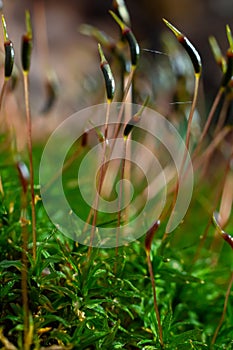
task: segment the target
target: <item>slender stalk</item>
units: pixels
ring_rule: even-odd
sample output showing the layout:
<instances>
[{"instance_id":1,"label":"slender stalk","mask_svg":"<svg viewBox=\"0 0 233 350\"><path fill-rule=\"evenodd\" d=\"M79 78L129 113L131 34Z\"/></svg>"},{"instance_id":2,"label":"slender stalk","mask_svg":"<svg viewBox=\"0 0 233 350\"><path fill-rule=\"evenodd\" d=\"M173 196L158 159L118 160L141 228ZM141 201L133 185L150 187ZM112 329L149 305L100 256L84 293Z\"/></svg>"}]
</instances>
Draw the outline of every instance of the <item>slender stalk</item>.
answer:
<instances>
[{"instance_id":1,"label":"slender stalk","mask_svg":"<svg viewBox=\"0 0 233 350\"><path fill-rule=\"evenodd\" d=\"M164 348L163 336L163 332L161 322L160 315L158 307L157 300L156 285L154 276L152 264L150 256L150 250L146 250L147 260L148 268L150 276L151 283L153 291L153 295L154 309L156 314L157 324L158 322L159 339L161 347Z\"/></svg>"},{"instance_id":2,"label":"slender stalk","mask_svg":"<svg viewBox=\"0 0 233 350\"><path fill-rule=\"evenodd\" d=\"M204 176L206 170L207 169L213 153L217 148L223 141L226 136L232 131L232 127L226 126L218 133L213 140L203 152L203 154L198 157L193 164L194 164L194 170L196 170L202 166L202 172Z\"/></svg>"},{"instance_id":3,"label":"slender stalk","mask_svg":"<svg viewBox=\"0 0 233 350\"><path fill-rule=\"evenodd\" d=\"M211 341L211 348L213 347L215 343L220 329L224 321L227 309L228 302L230 295L231 290L233 282L233 273L232 271L231 275L227 290L225 297L223 311L217 327L214 333L214 335Z\"/></svg>"},{"instance_id":4,"label":"slender stalk","mask_svg":"<svg viewBox=\"0 0 233 350\"><path fill-rule=\"evenodd\" d=\"M27 128L27 140L29 159L30 181L31 206L32 222L32 228L33 250L33 255L34 261L36 258L36 219L35 202L34 181L33 157L32 142L32 130L31 115L30 111L29 94L29 81L28 72L24 71L23 75L24 79L24 83L25 105L26 110Z\"/></svg>"},{"instance_id":5,"label":"slender stalk","mask_svg":"<svg viewBox=\"0 0 233 350\"><path fill-rule=\"evenodd\" d=\"M103 146L103 153L101 162L100 175L98 181L98 189L97 189L94 201L94 211L92 206L90 210L87 220L84 227L85 232L87 225L88 225L93 213L93 219L90 239L90 243L88 251L88 255L90 258L96 227L98 211L99 199L103 183L104 177L104 169L106 158L106 146L108 134L108 129L110 110L110 106L114 96L115 90L115 81L109 64L105 57L100 43L99 42L98 47L101 62L100 63L100 67L102 71L105 83L106 94L107 98L107 109L106 113L104 129Z\"/></svg>"},{"instance_id":6,"label":"slender stalk","mask_svg":"<svg viewBox=\"0 0 233 350\"><path fill-rule=\"evenodd\" d=\"M214 212L213 217L213 224L215 225L216 229L210 248L215 254L215 256L213 256L213 260L212 265L216 265L218 262L221 250L223 246L223 241L219 239L223 238L233 249L233 243L232 239L230 235L224 231L224 229L228 222L230 217L233 199L232 187L233 185L233 176L231 170L231 166L232 156L229 160L229 166L227 170L226 176L224 178L224 184L222 192L221 197L219 208L219 213Z\"/></svg>"},{"instance_id":7,"label":"slender stalk","mask_svg":"<svg viewBox=\"0 0 233 350\"><path fill-rule=\"evenodd\" d=\"M95 205L94 209L91 208L84 227L83 232L85 232L93 214L92 230L91 231L90 245L88 251L89 258L91 253L92 248L91 248L94 237L95 228L97 220L97 209L99 201L99 196L101 192L104 180L108 167L109 166L103 166L105 161L106 151L106 140L109 116L110 110L110 106L111 100L108 100L105 125L104 129L105 139L103 153L103 159L101 163L101 169L97 195L94 201ZM121 106L118 116L116 127L114 131L113 142L110 152L110 155L115 145L116 139L118 135L120 130L121 122L124 110L124 102L126 101L128 93L130 89L133 77L136 67L133 65L127 81ZM118 211L118 222L117 229L116 240L118 240L119 225L119 221L121 216L121 210L120 213ZM118 253L118 246L116 246L116 256ZM120 184L120 192L122 192L122 184ZM122 195L119 193L120 197ZM119 197L119 201L121 201L120 199Z\"/></svg>"},{"instance_id":8,"label":"slender stalk","mask_svg":"<svg viewBox=\"0 0 233 350\"><path fill-rule=\"evenodd\" d=\"M28 250L28 229L27 210L27 206L28 202L27 199L27 195L29 175L28 170L25 164L21 162L16 162L16 168L17 168L22 189L21 200L21 217L20 219L21 223L22 245L22 258L21 279L22 301L23 312L24 332L24 350L30 350L29 331L29 315L28 294L28 286L27 282L28 278L28 256L27 258Z\"/></svg>"},{"instance_id":9,"label":"slender stalk","mask_svg":"<svg viewBox=\"0 0 233 350\"><path fill-rule=\"evenodd\" d=\"M113 143L111 147L110 154L111 154L113 149L115 145L116 139L119 133L124 110L124 102L126 101L127 97L132 81L133 77L136 67L134 66L132 66L131 72L130 72L126 86L124 92L124 94L120 110L118 116L116 127L114 131L113 139ZM93 208L91 208L84 227L83 232L85 232L93 214ZM102 186L108 167L109 166L106 166L102 175L102 182L100 190L101 191Z\"/></svg>"},{"instance_id":10,"label":"slender stalk","mask_svg":"<svg viewBox=\"0 0 233 350\"><path fill-rule=\"evenodd\" d=\"M199 73L195 73L195 80L194 93L192 101L191 109L189 114L187 130L186 137L186 146L188 152L189 147L191 132L191 127L194 114L197 103L198 94L200 82L200 75Z\"/></svg>"},{"instance_id":11,"label":"slender stalk","mask_svg":"<svg viewBox=\"0 0 233 350\"><path fill-rule=\"evenodd\" d=\"M188 124L186 138L186 149L184 153L180 169L179 170L179 175L177 179L173 200L171 208L172 212L173 212L177 198L180 185L180 182L182 178L184 168L188 154L188 151L191 133L191 126L193 117L197 103L198 92L199 88L199 84L202 71L202 65L201 58L198 51L196 49L186 36L181 32L178 29L165 19L163 18L164 22L167 26L175 35L179 43L183 46L187 53L193 65L195 80L194 94L191 108L188 120ZM164 242L168 236L168 232L165 232L163 238Z\"/></svg>"},{"instance_id":12,"label":"slender stalk","mask_svg":"<svg viewBox=\"0 0 233 350\"><path fill-rule=\"evenodd\" d=\"M230 95L227 95L224 100L219 117L216 127L214 131L214 137L220 132L224 125L225 120L227 115L227 111L230 104L232 100L232 97L228 96Z\"/></svg>"},{"instance_id":13,"label":"slender stalk","mask_svg":"<svg viewBox=\"0 0 233 350\"><path fill-rule=\"evenodd\" d=\"M224 176L220 184L215 197L213 201L213 205L211 211L212 214L216 208L219 201L224 188L225 183L230 169L231 156L230 156L228 161L224 172ZM201 250L203 247L207 237L209 229L211 225L212 221L212 217L210 216L206 227L202 236L201 237L200 241L193 259L191 266L195 266L194 265L197 261L200 255Z\"/></svg>"},{"instance_id":14,"label":"slender stalk","mask_svg":"<svg viewBox=\"0 0 233 350\"><path fill-rule=\"evenodd\" d=\"M104 135L106 141L108 138L108 128L109 120L110 112L111 100L108 99L106 114L106 116L104 128ZM106 148L106 143L105 146Z\"/></svg>"},{"instance_id":15,"label":"slender stalk","mask_svg":"<svg viewBox=\"0 0 233 350\"><path fill-rule=\"evenodd\" d=\"M198 144L193 154L193 159L196 157L200 149L202 143L206 135L212 120L217 107L224 92L225 92L225 88L221 86L215 98L211 108L206 122L203 130L198 141Z\"/></svg>"},{"instance_id":16,"label":"slender stalk","mask_svg":"<svg viewBox=\"0 0 233 350\"><path fill-rule=\"evenodd\" d=\"M123 156L121 164L121 170L120 183L118 197L118 205L117 220L116 239L116 245L115 252L116 258L118 255L119 237L119 233L121 224L122 216L122 208L121 210L123 195L123 182L125 174L126 152L127 143L127 139L125 139L124 142L124 147ZM116 272L116 264L115 266L115 274Z\"/></svg>"},{"instance_id":17,"label":"slender stalk","mask_svg":"<svg viewBox=\"0 0 233 350\"><path fill-rule=\"evenodd\" d=\"M160 225L160 219L156 221L155 221L151 228L147 231L145 239L145 247L147 259L147 263L153 292L153 296L154 308L158 325L159 337L160 344L163 349L164 347L163 336L163 332L161 322L160 315L158 307L156 289L155 279L154 275L153 268L150 256L151 252L152 243L154 236Z\"/></svg>"},{"instance_id":18,"label":"slender stalk","mask_svg":"<svg viewBox=\"0 0 233 350\"><path fill-rule=\"evenodd\" d=\"M194 114L197 103L198 94L199 88L200 83L201 71L199 72L195 72L195 82L194 93L192 101L192 103L189 115L188 122L185 145L186 145L180 169L179 170L179 175L177 179L176 185L171 207L171 212L173 211L175 206L178 195L180 185L182 180L184 169L187 158L189 151L189 147L191 132L191 127ZM168 232L165 232L163 238L164 242L166 240L168 236Z\"/></svg>"},{"instance_id":19,"label":"slender stalk","mask_svg":"<svg viewBox=\"0 0 233 350\"><path fill-rule=\"evenodd\" d=\"M28 274L28 261L27 257L28 245L28 237L27 220L23 217L21 218L22 234L22 243L23 241L22 250L22 268L21 273L22 281L21 279L22 293L23 314L24 324L24 349L27 350L31 347L28 346L28 342L29 320L29 316L28 295L28 288L27 284Z\"/></svg>"},{"instance_id":20,"label":"slender stalk","mask_svg":"<svg viewBox=\"0 0 233 350\"><path fill-rule=\"evenodd\" d=\"M91 232L90 243L88 251L88 256L90 257L96 226L97 218L97 211L99 200L99 195L100 195L103 183L108 167L109 166L104 167L105 158L106 154L106 139L108 123L110 103L113 97L115 87L114 80L108 69L107 72L103 71L105 78L108 106L105 125L105 138L102 163L100 177L98 185L98 191L96 195L95 201L95 205L94 210L91 208L83 230L85 232L93 214L93 219ZM121 123L124 110L124 102L126 101L128 93L130 89L132 82L138 59L139 53L139 47L131 31L126 28L124 24L118 22L126 36L130 44L131 55L131 59L132 63L131 68L124 92L124 94L115 129L113 137L113 144L110 151L110 155L114 148L116 140L120 130ZM99 51L101 58L101 66L102 70L108 65L102 51L100 43L99 46ZM113 17L118 21L114 13L112 13ZM117 248L116 249L116 255L117 253ZM118 219L119 222L119 216Z\"/></svg>"},{"instance_id":21,"label":"slender stalk","mask_svg":"<svg viewBox=\"0 0 233 350\"><path fill-rule=\"evenodd\" d=\"M124 161L124 174L123 172L124 177L123 178L128 181L130 182L131 180L131 162L129 161ZM131 139L131 135L129 135L126 141L124 142L128 144L125 145L125 150L124 159L132 159L130 158L131 152L131 145L128 141ZM125 194L125 203L129 203L130 201L130 188L126 181L124 190ZM127 205L124 211L124 219L126 223L128 222L129 218L129 206Z\"/></svg>"},{"instance_id":22,"label":"slender stalk","mask_svg":"<svg viewBox=\"0 0 233 350\"><path fill-rule=\"evenodd\" d=\"M127 157L127 151L131 153L130 143L128 143L131 136L131 133L134 127L140 120L142 114L149 100L149 97L147 97L143 105L137 113L133 115L127 124L125 125L123 133L124 139L124 145L123 158L121 164L121 175L120 180L121 180L120 184L118 200L118 220L116 236L116 257L118 253L119 237L119 232L122 219L122 211L121 207L123 194L123 180L126 179L130 181L131 175L131 166L130 162L126 162L126 157L130 159L130 157ZM125 199L125 203L129 203L130 198L130 194L126 183L124 191ZM125 208L124 219L125 222L128 222L129 213L129 209L128 204Z\"/></svg>"},{"instance_id":23,"label":"slender stalk","mask_svg":"<svg viewBox=\"0 0 233 350\"><path fill-rule=\"evenodd\" d=\"M229 84L232 77L233 69L233 41L231 31L229 26L227 25L226 27L227 35L230 47L229 48L227 52L227 63L226 70L222 78L222 81L220 87L213 103L210 111L202 133L199 140L198 145L194 152L196 156L200 148L202 142L207 133L217 107L223 94L225 92L228 85Z\"/></svg>"},{"instance_id":24,"label":"slender stalk","mask_svg":"<svg viewBox=\"0 0 233 350\"><path fill-rule=\"evenodd\" d=\"M97 190L94 201L94 210L92 205L88 217L86 221L85 226L83 231L85 232L88 225L91 219L92 215L93 215L92 227L91 231L89 248L88 249L88 258L90 258L90 255L92 250L92 246L94 238L96 228L98 211L99 200L99 196L101 195L102 186L103 186L104 177L106 173L105 167L106 155L106 149L108 134L108 128L109 118L110 112L111 100L108 99L104 129L103 153L101 162L100 173L98 181L98 185Z\"/></svg>"},{"instance_id":25,"label":"slender stalk","mask_svg":"<svg viewBox=\"0 0 233 350\"><path fill-rule=\"evenodd\" d=\"M205 125L202 133L199 140L199 144L203 141L204 137L205 137L208 130L211 122L213 118L214 114L222 96L225 91L225 88L221 87L218 92L213 103L210 111Z\"/></svg>"},{"instance_id":26,"label":"slender stalk","mask_svg":"<svg viewBox=\"0 0 233 350\"><path fill-rule=\"evenodd\" d=\"M118 135L120 130L121 124L122 119L125 106L124 104L125 104L132 82L136 68L136 66L132 66L128 78L125 88L120 110L118 116L117 122L113 136L113 140L114 138L112 149L113 149L115 145L115 141Z\"/></svg>"}]
</instances>

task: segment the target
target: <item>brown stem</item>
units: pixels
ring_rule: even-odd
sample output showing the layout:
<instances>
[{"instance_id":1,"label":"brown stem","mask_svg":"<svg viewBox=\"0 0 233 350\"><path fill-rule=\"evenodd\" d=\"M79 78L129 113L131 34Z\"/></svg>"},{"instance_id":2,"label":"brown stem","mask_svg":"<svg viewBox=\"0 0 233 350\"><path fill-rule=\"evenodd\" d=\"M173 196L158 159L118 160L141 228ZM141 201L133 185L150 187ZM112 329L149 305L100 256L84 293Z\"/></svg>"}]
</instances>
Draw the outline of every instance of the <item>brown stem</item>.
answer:
<instances>
[{"instance_id":1,"label":"brown stem","mask_svg":"<svg viewBox=\"0 0 233 350\"><path fill-rule=\"evenodd\" d=\"M119 112L116 126L113 137L113 144L112 149L114 148L115 142L116 139L119 133L120 128L123 114L124 110L124 104L126 101L129 90L131 86L132 82L136 67L134 66L132 66L126 85L124 92L124 95L122 100L121 107Z\"/></svg>"},{"instance_id":2,"label":"brown stem","mask_svg":"<svg viewBox=\"0 0 233 350\"><path fill-rule=\"evenodd\" d=\"M223 190L224 186L228 173L230 169L230 163L231 157L233 153L232 153L227 163L226 168L224 172L224 176L221 182L217 191L217 193L213 201L213 205L211 210L211 214L212 214L216 208L220 198L221 194ZM207 237L209 229L211 225L212 221L212 216L210 215L207 225L203 234L201 238L194 257L191 267L194 266L200 255L201 250L203 247Z\"/></svg>"},{"instance_id":3,"label":"brown stem","mask_svg":"<svg viewBox=\"0 0 233 350\"><path fill-rule=\"evenodd\" d=\"M161 322L160 315L157 302L156 286L155 281L152 264L150 257L150 250L146 250L147 260L148 267L150 276L151 284L152 284L153 294L154 308L158 325L159 337L160 344L162 348L164 348L163 335L162 327Z\"/></svg>"},{"instance_id":4,"label":"brown stem","mask_svg":"<svg viewBox=\"0 0 233 350\"><path fill-rule=\"evenodd\" d=\"M113 137L113 143L111 147L110 154L110 156L115 145L116 139L119 133L120 129L121 122L124 110L124 102L126 101L127 97L132 81L136 67L132 66L125 88L121 106L118 116L117 122ZM91 208L88 215L83 231L84 232L86 231L92 217L92 215L94 215L92 225L90 244L88 251L88 256L90 257L91 252L92 248L91 243L93 242L96 222L97 220L97 210L92 208ZM98 199L97 198L101 191L104 180L108 167L108 165L104 166L106 167L101 166L100 180L99 181L98 192L94 201L94 202L98 204ZM110 108L110 100L108 104L106 115L105 130L105 134L107 134L107 130ZM104 147L104 151L102 165L104 164L105 155L106 151L106 139L105 137ZM95 208L97 208L96 205Z\"/></svg>"},{"instance_id":5,"label":"brown stem","mask_svg":"<svg viewBox=\"0 0 233 350\"><path fill-rule=\"evenodd\" d=\"M30 183L31 203L32 225L32 229L33 249L33 255L34 261L36 258L36 219L35 202L34 181L33 157L32 144L32 130L31 117L29 99L29 82L28 73L24 72L24 82L25 104L26 111L27 127L27 139L28 149L29 159L30 179Z\"/></svg>"},{"instance_id":6,"label":"brown stem","mask_svg":"<svg viewBox=\"0 0 233 350\"><path fill-rule=\"evenodd\" d=\"M194 114L197 103L198 92L199 90L200 77L200 73L196 73L195 76L195 84L193 98L188 120L188 124L187 128L186 139L185 143L186 147L184 151L184 153L180 169L179 168L179 173L175 187L175 190L171 207L171 212L173 212L178 195L179 189L183 174L184 168L187 158L189 150L189 146L191 134L191 127ZM165 232L162 240L166 240L168 236L168 232Z\"/></svg>"},{"instance_id":7,"label":"brown stem","mask_svg":"<svg viewBox=\"0 0 233 350\"><path fill-rule=\"evenodd\" d=\"M227 291L225 296L224 305L221 317L218 324L211 342L211 348L215 344L219 331L224 321L227 309L227 306L231 290L233 282L233 272L232 272L228 286Z\"/></svg>"},{"instance_id":8,"label":"brown stem","mask_svg":"<svg viewBox=\"0 0 233 350\"><path fill-rule=\"evenodd\" d=\"M193 154L193 158L195 158L197 155L200 149L200 147L204 138L206 135L212 120L217 107L223 94L225 90L225 88L221 87L220 88L215 98L210 111L206 122L203 130L198 141L198 144Z\"/></svg>"},{"instance_id":9,"label":"brown stem","mask_svg":"<svg viewBox=\"0 0 233 350\"><path fill-rule=\"evenodd\" d=\"M232 100L232 98L228 95L227 95L224 100L219 117L216 127L214 131L214 136L216 136L220 131L224 125L225 120L227 115L227 110Z\"/></svg>"},{"instance_id":10,"label":"brown stem","mask_svg":"<svg viewBox=\"0 0 233 350\"><path fill-rule=\"evenodd\" d=\"M189 115L188 122L186 137L186 146L188 152L189 147L191 132L191 128L193 117L197 103L198 94L199 88L200 78L200 74L195 74L195 82L194 93L191 108Z\"/></svg>"},{"instance_id":11,"label":"brown stem","mask_svg":"<svg viewBox=\"0 0 233 350\"><path fill-rule=\"evenodd\" d=\"M96 194L94 201L94 210L92 205L88 217L86 221L85 226L83 231L85 232L86 228L90 221L93 214L92 228L91 231L90 242L88 252L88 258L90 258L90 255L92 250L92 246L94 238L97 220L98 211L99 197L101 193L102 188L105 174L106 172L105 168L106 154L106 145L108 134L108 127L110 111L111 101L108 101L106 115L104 129L103 155L101 162L100 173L98 182L98 186Z\"/></svg>"},{"instance_id":12,"label":"brown stem","mask_svg":"<svg viewBox=\"0 0 233 350\"><path fill-rule=\"evenodd\" d=\"M116 258L118 255L119 237L119 232L121 224L122 214L122 209L121 209L123 194L123 181L125 174L125 162L126 152L127 140L125 140L124 143L124 152L122 161L120 181L119 191L118 198L118 205L117 220L116 239L116 243L115 254ZM117 271L117 267L115 264L115 274Z\"/></svg>"},{"instance_id":13,"label":"brown stem","mask_svg":"<svg viewBox=\"0 0 233 350\"><path fill-rule=\"evenodd\" d=\"M223 128L203 152L195 162L194 165L194 170L197 170L201 165L202 167L204 162L204 169L206 166L207 163L208 165L211 156L216 149L228 134L232 131L232 127L228 126L227 126Z\"/></svg>"},{"instance_id":14,"label":"brown stem","mask_svg":"<svg viewBox=\"0 0 233 350\"><path fill-rule=\"evenodd\" d=\"M22 238L22 267L21 272L22 302L23 308L24 330L24 344L25 350L28 350L29 348L27 344L28 343L29 321L29 316L28 295L28 288L27 284L28 274L28 260L27 256L28 248L28 226L27 228L28 222L26 216L27 196L26 192L23 192L22 197L22 211L21 224L22 230L21 228Z\"/></svg>"},{"instance_id":15,"label":"brown stem","mask_svg":"<svg viewBox=\"0 0 233 350\"><path fill-rule=\"evenodd\" d=\"M111 147L110 154L110 156L115 145L116 139L119 133L120 129L121 122L124 110L124 102L126 101L127 97L132 81L136 67L134 66L132 66L132 68L128 78L124 92L124 95L122 101L121 107L119 112L116 126L113 137L113 143ZM93 214L93 208L91 208L86 221L83 231L84 232L86 231L88 224L89 224ZM108 167L107 165L104 169L102 176L101 185L100 192L102 187L102 186ZM110 103L108 103L108 109L110 108ZM105 131L106 129L106 122L105 124ZM107 110L107 116L109 113Z\"/></svg>"}]
</instances>

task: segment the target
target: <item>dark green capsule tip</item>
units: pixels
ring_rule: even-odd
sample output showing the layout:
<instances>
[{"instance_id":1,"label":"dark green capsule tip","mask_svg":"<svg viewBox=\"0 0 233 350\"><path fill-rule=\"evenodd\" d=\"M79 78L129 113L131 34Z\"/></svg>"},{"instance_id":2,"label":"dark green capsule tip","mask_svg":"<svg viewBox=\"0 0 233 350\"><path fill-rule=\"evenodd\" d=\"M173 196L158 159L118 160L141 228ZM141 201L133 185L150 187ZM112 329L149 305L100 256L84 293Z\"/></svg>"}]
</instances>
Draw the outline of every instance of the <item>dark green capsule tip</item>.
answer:
<instances>
[{"instance_id":1,"label":"dark green capsule tip","mask_svg":"<svg viewBox=\"0 0 233 350\"><path fill-rule=\"evenodd\" d=\"M189 40L187 37L181 37L178 39L180 43L181 43L188 54L191 60L196 74L201 74L202 68L202 64L200 56L198 52L191 42Z\"/></svg>"},{"instance_id":2,"label":"dark green capsule tip","mask_svg":"<svg viewBox=\"0 0 233 350\"><path fill-rule=\"evenodd\" d=\"M122 20L122 21L128 25L130 25L130 18L128 10L125 4L124 0L113 0L113 6L116 11L117 11L118 15Z\"/></svg>"},{"instance_id":3,"label":"dark green capsule tip","mask_svg":"<svg viewBox=\"0 0 233 350\"><path fill-rule=\"evenodd\" d=\"M125 24L113 11L109 11L112 16L117 23L120 27L122 32L123 38L124 36L129 45L131 56L131 62L132 66L136 66L137 65L140 53L140 48L138 43L131 29L127 26Z\"/></svg>"},{"instance_id":4,"label":"dark green capsule tip","mask_svg":"<svg viewBox=\"0 0 233 350\"><path fill-rule=\"evenodd\" d=\"M197 50L196 49L186 36L182 33L175 27L169 22L165 19L163 19L164 22L173 33L174 33L178 40L184 48L188 54L192 62L194 68L195 74L200 75L202 71L202 65L201 58Z\"/></svg>"},{"instance_id":5,"label":"dark green capsule tip","mask_svg":"<svg viewBox=\"0 0 233 350\"><path fill-rule=\"evenodd\" d=\"M137 66L140 54L140 48L138 43L135 37L130 28L128 28L123 31L123 35L124 35L129 45L131 56L131 62L132 66Z\"/></svg>"},{"instance_id":6,"label":"dark green capsule tip","mask_svg":"<svg viewBox=\"0 0 233 350\"><path fill-rule=\"evenodd\" d=\"M7 79L11 77L12 72L14 64L14 57L15 55L13 45L11 41L9 39L7 42L6 40L4 44L5 52L5 74L4 72L6 80Z\"/></svg>"},{"instance_id":7,"label":"dark green capsule tip","mask_svg":"<svg viewBox=\"0 0 233 350\"><path fill-rule=\"evenodd\" d=\"M114 96L115 90L115 82L112 73L111 69L108 63L102 65L102 71L104 76L106 88L107 99L110 100L112 100Z\"/></svg>"},{"instance_id":8,"label":"dark green capsule tip","mask_svg":"<svg viewBox=\"0 0 233 350\"><path fill-rule=\"evenodd\" d=\"M143 112L149 101L149 96L147 96L143 104L139 110L129 121L126 125L124 129L123 134L124 138L127 138L132 131L135 125L136 126L138 124L141 118Z\"/></svg>"},{"instance_id":9,"label":"dark green capsule tip","mask_svg":"<svg viewBox=\"0 0 233 350\"><path fill-rule=\"evenodd\" d=\"M30 66L31 60L32 46L33 48L32 39L32 29L30 15L29 11L27 10L25 13L26 33L22 38L21 58L23 71L25 73L29 73Z\"/></svg>"},{"instance_id":10,"label":"dark green capsule tip","mask_svg":"<svg viewBox=\"0 0 233 350\"><path fill-rule=\"evenodd\" d=\"M227 66L225 74L223 76L221 84L222 87L225 88L231 80L233 73L233 54L232 50L229 49L227 53Z\"/></svg>"},{"instance_id":11,"label":"dark green capsule tip","mask_svg":"<svg viewBox=\"0 0 233 350\"><path fill-rule=\"evenodd\" d=\"M100 66L103 73L104 78L105 82L106 89L107 99L111 101L113 99L115 91L115 82L110 66L107 61L105 57L102 49L100 44L98 44L98 48L101 60Z\"/></svg>"},{"instance_id":12,"label":"dark green capsule tip","mask_svg":"<svg viewBox=\"0 0 233 350\"><path fill-rule=\"evenodd\" d=\"M138 114L138 113L134 115L129 121L126 125L123 133L123 136L127 138L132 131L134 127L138 124L141 118L141 114Z\"/></svg>"},{"instance_id":13,"label":"dark green capsule tip","mask_svg":"<svg viewBox=\"0 0 233 350\"><path fill-rule=\"evenodd\" d=\"M32 45L33 47L32 40L27 34L22 37L22 48L21 55L22 67L24 72L29 72L31 60L32 47Z\"/></svg>"},{"instance_id":14,"label":"dark green capsule tip","mask_svg":"<svg viewBox=\"0 0 233 350\"><path fill-rule=\"evenodd\" d=\"M128 138L129 135L133 129L136 124L136 122L135 121L131 119L126 125L124 129L124 130L123 134L124 138Z\"/></svg>"}]
</instances>

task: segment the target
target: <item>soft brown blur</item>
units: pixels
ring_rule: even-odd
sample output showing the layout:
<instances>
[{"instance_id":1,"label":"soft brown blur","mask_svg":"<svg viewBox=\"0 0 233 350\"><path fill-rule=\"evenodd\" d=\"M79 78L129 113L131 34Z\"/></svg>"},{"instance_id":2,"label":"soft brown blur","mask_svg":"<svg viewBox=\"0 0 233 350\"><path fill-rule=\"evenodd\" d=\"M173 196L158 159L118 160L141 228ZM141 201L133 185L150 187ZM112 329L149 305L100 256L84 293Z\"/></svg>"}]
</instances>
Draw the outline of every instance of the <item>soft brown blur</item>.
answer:
<instances>
[{"instance_id":1,"label":"soft brown blur","mask_svg":"<svg viewBox=\"0 0 233 350\"><path fill-rule=\"evenodd\" d=\"M98 88L98 79L102 82L102 77L99 71L99 61L96 43L91 39L80 34L78 29L83 22L94 25L116 37L118 33L117 27L108 12L112 5L112 0L38 0L34 1L30 0L5 0L3 10L7 23L8 33L15 46L16 56L16 63L20 68L20 47L21 37L25 30L24 19L25 9L29 9L32 15L34 35L34 46L30 77L31 89L32 118L37 119L36 129L38 134L43 134L46 125L47 129L52 128L63 119L72 113L93 103L91 96ZM163 16L185 33L194 44L201 54L203 61L205 89L206 93L210 95L216 91L220 78L220 72L213 59L208 41L209 35L215 35L224 53L227 48L225 29L226 24L230 25L233 17L233 8L231 0L181 0L177 1L171 0L125 0L131 16L132 28L142 47L157 50L161 49L161 33L168 30L162 21ZM52 113L45 117L39 117L45 98L45 88L44 83L47 72L51 69L55 71L60 85L59 98ZM22 81L19 81L17 99L12 103L13 113L22 109L23 99ZM20 108L13 106L20 103ZM45 10L45 17L44 19L43 5Z\"/></svg>"}]
</instances>

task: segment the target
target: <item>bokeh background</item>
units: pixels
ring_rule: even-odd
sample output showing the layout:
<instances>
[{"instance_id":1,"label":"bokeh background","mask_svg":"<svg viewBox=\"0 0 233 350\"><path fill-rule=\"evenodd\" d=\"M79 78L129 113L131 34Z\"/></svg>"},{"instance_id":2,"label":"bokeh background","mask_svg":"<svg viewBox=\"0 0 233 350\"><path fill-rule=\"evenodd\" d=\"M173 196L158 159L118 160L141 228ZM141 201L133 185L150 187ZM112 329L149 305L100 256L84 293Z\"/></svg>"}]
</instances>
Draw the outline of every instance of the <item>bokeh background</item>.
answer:
<instances>
[{"instance_id":1,"label":"bokeh background","mask_svg":"<svg viewBox=\"0 0 233 350\"><path fill-rule=\"evenodd\" d=\"M16 63L20 68L20 53L21 37L25 30L24 18L26 9L30 10L32 18L34 35L34 46L30 77L32 110L33 118L40 114L40 110L43 106L46 93L44 81L47 73L51 68L56 74L59 84L59 98L51 117L58 122L73 112L90 105L92 90L98 89L98 79L103 79L99 71L99 60L96 42L90 38L83 35L79 32L80 25L86 23L97 26L115 38L119 33L118 28L107 11L112 8L112 0L33 0L4 0L3 5L3 12L6 18L9 35L14 44L16 53ZM210 100L215 93L221 78L220 72L213 58L208 41L209 35L214 35L218 41L224 53L227 49L226 24L233 25L233 11L232 0L181 0L177 1L171 0L125 0L131 17L131 26L142 48L146 48L154 50L161 50L161 34L168 30L162 20L163 16L185 33L200 52L203 62L203 72L204 92ZM37 131L45 126L38 116L38 122ZM19 101L22 93L22 84L19 83ZM47 117L47 128L51 120Z\"/></svg>"}]
</instances>

